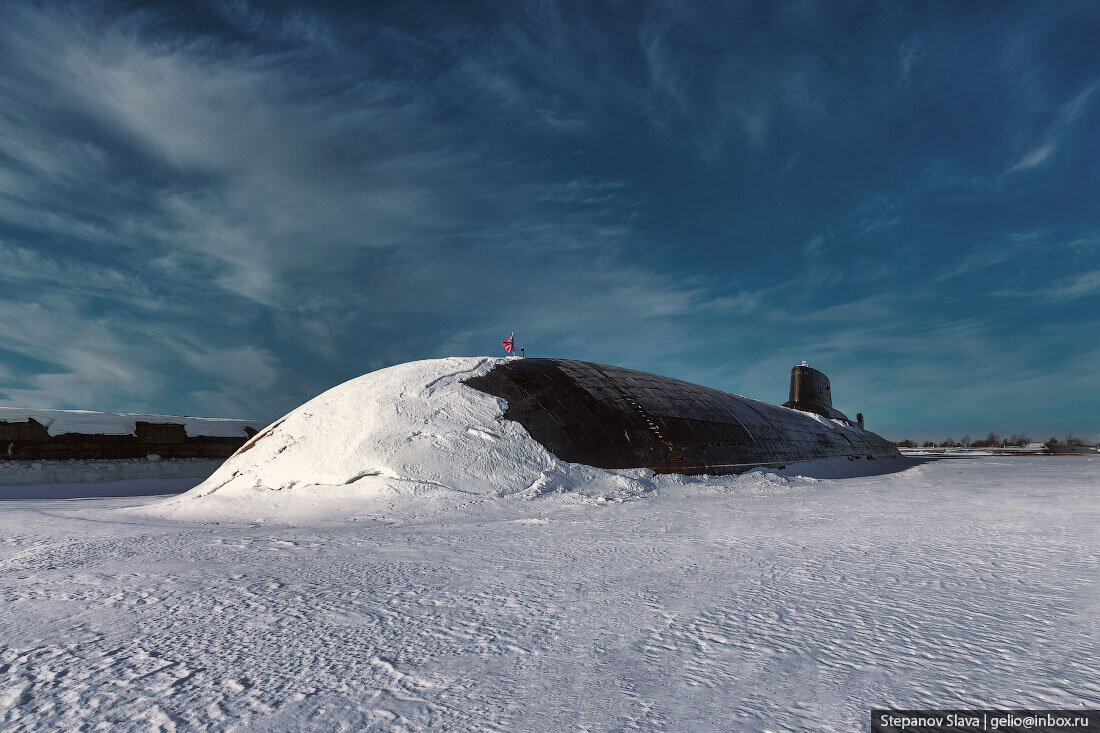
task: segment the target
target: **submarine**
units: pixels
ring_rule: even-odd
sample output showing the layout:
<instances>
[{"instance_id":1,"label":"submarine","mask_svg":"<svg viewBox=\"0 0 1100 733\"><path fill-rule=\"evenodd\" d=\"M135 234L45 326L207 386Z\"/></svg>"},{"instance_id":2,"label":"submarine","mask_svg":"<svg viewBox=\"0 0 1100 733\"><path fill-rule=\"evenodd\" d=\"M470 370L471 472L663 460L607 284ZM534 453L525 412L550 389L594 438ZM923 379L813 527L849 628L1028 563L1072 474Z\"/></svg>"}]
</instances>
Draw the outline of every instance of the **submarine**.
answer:
<instances>
[{"instance_id":1,"label":"submarine","mask_svg":"<svg viewBox=\"0 0 1100 733\"><path fill-rule=\"evenodd\" d=\"M647 468L659 473L706 474L733 474L761 467L781 468L790 463L837 458L870 459L898 458L901 454L891 442L864 428L861 413L854 422L833 407L829 377L804 363L792 368L788 403L779 406L667 377L620 367L567 359L535 357L505 360L483 375L464 380L468 386L506 401L504 418L519 423L537 441L562 461L609 469Z\"/></svg>"}]
</instances>

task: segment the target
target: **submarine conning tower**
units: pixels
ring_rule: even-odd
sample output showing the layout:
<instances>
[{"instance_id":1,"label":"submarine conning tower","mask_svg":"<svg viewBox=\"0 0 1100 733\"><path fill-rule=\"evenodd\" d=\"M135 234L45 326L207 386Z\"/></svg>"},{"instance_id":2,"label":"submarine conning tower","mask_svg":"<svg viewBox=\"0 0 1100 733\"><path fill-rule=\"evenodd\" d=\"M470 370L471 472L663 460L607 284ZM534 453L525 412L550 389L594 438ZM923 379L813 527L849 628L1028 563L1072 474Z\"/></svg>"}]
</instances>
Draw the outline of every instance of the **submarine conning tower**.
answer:
<instances>
[{"instance_id":1,"label":"submarine conning tower","mask_svg":"<svg viewBox=\"0 0 1100 733\"><path fill-rule=\"evenodd\" d=\"M824 373L809 366L804 362L792 368L790 380L789 399L783 406L789 408L817 414L830 418L847 420L846 416L833 408L832 401L830 380Z\"/></svg>"},{"instance_id":2,"label":"submarine conning tower","mask_svg":"<svg viewBox=\"0 0 1100 733\"><path fill-rule=\"evenodd\" d=\"M799 405L816 406L827 408L832 408L831 388L830 381L826 375L803 362L803 364L792 368L790 381L789 404L793 406Z\"/></svg>"},{"instance_id":3,"label":"submarine conning tower","mask_svg":"<svg viewBox=\"0 0 1100 733\"><path fill-rule=\"evenodd\" d=\"M831 407L828 378L815 370L804 367L821 378L815 383L827 404L814 403L789 409L675 379L603 364L556 358L528 358L503 361L486 374L464 380L468 386L502 399L507 405L502 418L517 422L538 442L561 460L610 469L647 468L660 473L713 474L737 473L761 466L782 466L792 462L837 458L892 458L900 455L893 445L880 436L860 429ZM833 419L824 421L807 411Z\"/></svg>"}]
</instances>

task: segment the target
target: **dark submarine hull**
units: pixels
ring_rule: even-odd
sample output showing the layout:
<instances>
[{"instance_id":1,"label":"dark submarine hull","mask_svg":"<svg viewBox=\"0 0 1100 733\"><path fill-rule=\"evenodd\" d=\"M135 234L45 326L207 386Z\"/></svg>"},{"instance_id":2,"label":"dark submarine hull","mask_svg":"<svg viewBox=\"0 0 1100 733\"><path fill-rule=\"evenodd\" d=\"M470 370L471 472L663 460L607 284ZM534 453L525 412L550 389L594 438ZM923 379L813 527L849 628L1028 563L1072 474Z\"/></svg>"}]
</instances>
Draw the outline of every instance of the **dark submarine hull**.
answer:
<instances>
[{"instance_id":1,"label":"dark submarine hull","mask_svg":"<svg viewBox=\"0 0 1100 733\"><path fill-rule=\"evenodd\" d=\"M561 460L609 469L647 468L659 473L710 474L739 473L759 466L780 467L789 463L833 458L874 459L901 457L895 446L880 436L863 429L832 408L827 378L823 376L828 404L795 400L795 384L792 378L792 402L819 415L809 414L654 374L587 362L552 358L527 358L505 361L485 375L465 380L467 385L505 400L509 404L503 417L520 423L530 435ZM795 367L802 379L807 367Z\"/></svg>"}]
</instances>

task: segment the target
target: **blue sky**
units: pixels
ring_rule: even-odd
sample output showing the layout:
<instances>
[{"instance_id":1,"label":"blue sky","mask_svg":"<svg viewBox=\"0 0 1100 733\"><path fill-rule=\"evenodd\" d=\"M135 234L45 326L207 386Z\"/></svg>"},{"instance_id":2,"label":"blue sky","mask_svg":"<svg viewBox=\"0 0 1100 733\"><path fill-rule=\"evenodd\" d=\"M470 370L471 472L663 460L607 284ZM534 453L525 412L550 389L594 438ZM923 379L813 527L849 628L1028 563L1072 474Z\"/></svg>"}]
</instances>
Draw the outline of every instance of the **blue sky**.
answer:
<instances>
[{"instance_id":1,"label":"blue sky","mask_svg":"<svg viewBox=\"0 0 1100 733\"><path fill-rule=\"evenodd\" d=\"M512 329L529 354L586 359L647 370L774 402L785 401L789 368L804 359L830 375L837 408L867 414L868 427L895 439L1006 432L1100 434L1100 137L1099 3L625 2L367 3L358 8L229 3L165 5L4 3L0 15L0 404L273 418L339 381L401 361L441 356L492 353Z\"/></svg>"}]
</instances>

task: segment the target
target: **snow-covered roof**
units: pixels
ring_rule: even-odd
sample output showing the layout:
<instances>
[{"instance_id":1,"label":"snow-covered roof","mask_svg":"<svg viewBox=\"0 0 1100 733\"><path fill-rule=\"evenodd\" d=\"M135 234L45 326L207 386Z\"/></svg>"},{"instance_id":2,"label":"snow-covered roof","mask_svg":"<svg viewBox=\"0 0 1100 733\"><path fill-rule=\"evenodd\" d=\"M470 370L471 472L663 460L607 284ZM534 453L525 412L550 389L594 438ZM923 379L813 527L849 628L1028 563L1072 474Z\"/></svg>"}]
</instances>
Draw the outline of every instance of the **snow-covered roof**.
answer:
<instances>
[{"instance_id":1,"label":"snow-covered roof","mask_svg":"<svg viewBox=\"0 0 1100 733\"><path fill-rule=\"evenodd\" d=\"M246 427L258 431L266 427L266 422L235 419L212 418L150 414L97 412L93 411L20 408L0 407L0 422L25 422L30 418L46 427L49 435L54 436L69 433L104 435L136 435L136 422L166 424L183 424L187 435L193 437L243 437L247 435Z\"/></svg>"}]
</instances>

